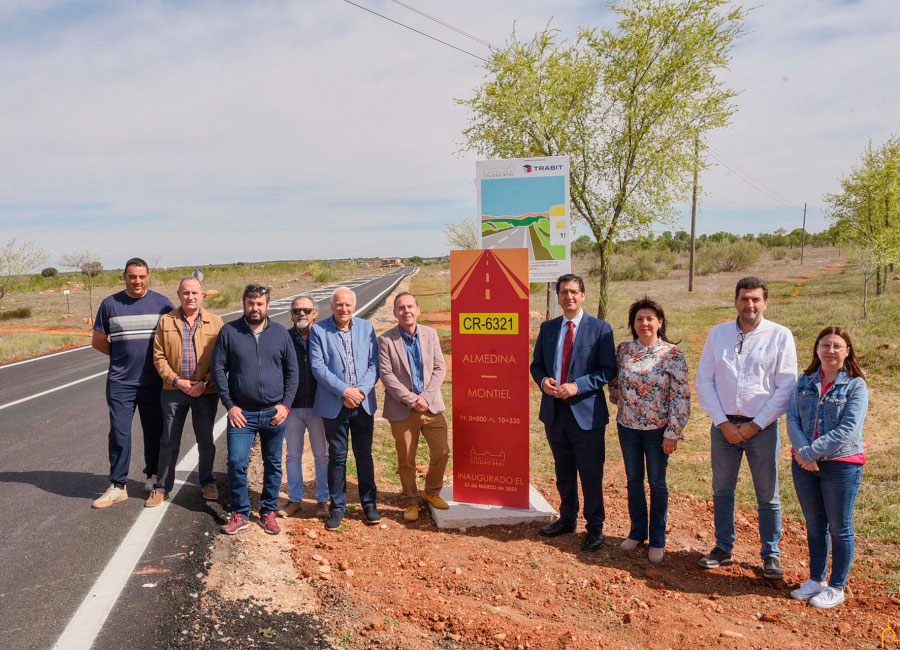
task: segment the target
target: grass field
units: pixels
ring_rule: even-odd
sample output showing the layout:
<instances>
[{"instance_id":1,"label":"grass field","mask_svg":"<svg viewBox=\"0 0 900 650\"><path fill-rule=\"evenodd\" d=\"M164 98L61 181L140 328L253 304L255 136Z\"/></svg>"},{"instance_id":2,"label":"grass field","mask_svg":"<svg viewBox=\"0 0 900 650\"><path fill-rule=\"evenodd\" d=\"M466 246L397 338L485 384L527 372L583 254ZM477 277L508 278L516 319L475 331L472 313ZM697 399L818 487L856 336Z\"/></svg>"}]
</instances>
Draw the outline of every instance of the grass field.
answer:
<instances>
[{"instance_id":1,"label":"grass field","mask_svg":"<svg viewBox=\"0 0 900 650\"><path fill-rule=\"evenodd\" d=\"M801 369L809 363L816 334L824 325L835 324L849 328L868 375L870 406L865 429L867 461L856 512L857 535L895 546L900 535L900 466L894 462L900 455L900 443L892 428L900 416L900 397L895 387L900 375L900 351L893 344L895 328L900 321L900 299L897 281L892 282L887 295L870 299L870 318L861 318L861 275L854 266L845 264L835 249L818 249L808 254L804 268L795 259L766 257L746 273L718 274L701 280L695 293L688 293L683 272L663 281L614 283L609 317L617 342L629 337L626 326L628 304L645 293L660 299L667 311L670 338L680 340L691 370L691 385L708 328L734 317L733 288L737 278L752 272L769 279L770 299L767 317L790 328L795 334ZM668 474L670 489L705 499L712 497L709 457L709 420L693 396L692 413L685 440L671 458ZM441 314L437 322L447 353L452 353L449 343L449 275L446 267L426 267L412 280L411 290L418 295L425 323L431 314ZM548 481L553 478L553 463L537 413L540 397L535 387L531 394L531 469L533 477ZM786 517L803 521L790 476L789 444L782 420L781 495ZM746 463L739 479L738 500L741 505L755 510L755 499ZM614 425L607 429L607 466L612 470L622 466ZM380 453L389 461L392 441L385 422L379 429ZM531 309L542 314L545 304L544 292L533 292ZM588 278L586 309L596 312L596 291ZM587 260L575 263L575 271L587 276ZM531 319L532 347L540 321ZM427 464L427 455L421 449L420 464ZM890 578L900 591L900 577ZM444 387L447 399L450 393L449 381ZM900 569L900 553L895 566Z\"/></svg>"}]
</instances>

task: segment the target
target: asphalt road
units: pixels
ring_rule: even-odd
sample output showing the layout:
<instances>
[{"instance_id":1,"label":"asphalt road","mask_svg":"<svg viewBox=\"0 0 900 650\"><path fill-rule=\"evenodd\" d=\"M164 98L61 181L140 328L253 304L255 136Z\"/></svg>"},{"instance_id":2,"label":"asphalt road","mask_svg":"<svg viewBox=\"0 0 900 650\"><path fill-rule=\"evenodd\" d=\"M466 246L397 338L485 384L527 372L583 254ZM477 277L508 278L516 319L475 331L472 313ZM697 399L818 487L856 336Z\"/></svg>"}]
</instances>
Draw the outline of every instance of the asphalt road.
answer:
<instances>
[{"instance_id":1,"label":"asphalt road","mask_svg":"<svg viewBox=\"0 0 900 650\"><path fill-rule=\"evenodd\" d=\"M15 650L43 650L53 646L143 509L143 450L139 419L135 417L128 501L105 510L91 510L91 502L106 489L108 469L107 442L108 420L104 391L108 358L89 347L0 367L0 509L7 521L0 531L0 647ZM160 648L157 632L161 622L177 615L162 589L144 587L176 573L187 555L206 550L217 519L225 514L226 501L210 505L201 500L193 472L184 487L170 505L93 646L97 650ZM370 314L411 269L403 267L391 273L343 282L357 292L358 316ZM306 293L316 300L321 320L331 315L328 300L334 285ZM273 301L269 316L287 327L290 298ZM224 497L225 438L219 438L216 465L217 482ZM195 444L189 421L183 437L182 456ZM238 317L239 312L223 316L227 321ZM225 414L220 404L217 419Z\"/></svg>"},{"instance_id":2,"label":"asphalt road","mask_svg":"<svg viewBox=\"0 0 900 650\"><path fill-rule=\"evenodd\" d=\"M529 248L530 259L534 260L534 255L531 249L529 226L520 226L512 228L484 237L483 244L483 248Z\"/></svg>"}]
</instances>

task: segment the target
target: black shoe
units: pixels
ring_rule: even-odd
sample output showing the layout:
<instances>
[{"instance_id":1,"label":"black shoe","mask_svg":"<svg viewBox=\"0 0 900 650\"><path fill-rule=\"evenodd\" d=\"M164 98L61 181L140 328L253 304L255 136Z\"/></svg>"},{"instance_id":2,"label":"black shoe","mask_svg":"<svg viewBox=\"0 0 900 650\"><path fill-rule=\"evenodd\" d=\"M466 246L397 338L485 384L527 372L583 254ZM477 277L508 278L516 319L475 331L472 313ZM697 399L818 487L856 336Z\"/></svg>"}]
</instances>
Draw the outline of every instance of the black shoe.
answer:
<instances>
[{"instance_id":1,"label":"black shoe","mask_svg":"<svg viewBox=\"0 0 900 650\"><path fill-rule=\"evenodd\" d=\"M548 537L554 537L563 534L575 532L575 523L568 523L561 520L558 520L538 530L540 535Z\"/></svg>"},{"instance_id":2,"label":"black shoe","mask_svg":"<svg viewBox=\"0 0 900 650\"><path fill-rule=\"evenodd\" d=\"M325 529L329 531L335 531L340 528L344 514L344 510L332 509L325 523Z\"/></svg>"},{"instance_id":3,"label":"black shoe","mask_svg":"<svg viewBox=\"0 0 900 650\"><path fill-rule=\"evenodd\" d=\"M602 532L598 530L588 530L582 546L582 550L592 552L598 550L603 544L604 538Z\"/></svg>"},{"instance_id":4,"label":"black shoe","mask_svg":"<svg viewBox=\"0 0 900 650\"><path fill-rule=\"evenodd\" d=\"M699 566L708 569L723 566L728 566L733 564L733 558L731 553L722 549L719 547L715 547L710 553L699 560Z\"/></svg>"},{"instance_id":5,"label":"black shoe","mask_svg":"<svg viewBox=\"0 0 900 650\"><path fill-rule=\"evenodd\" d=\"M783 580L784 574L780 563L779 556L772 555L765 558L763 572L764 577L768 579Z\"/></svg>"},{"instance_id":6,"label":"black shoe","mask_svg":"<svg viewBox=\"0 0 900 650\"><path fill-rule=\"evenodd\" d=\"M381 516L374 505L368 505L363 507L364 517L365 523L368 525L375 525L381 521Z\"/></svg>"}]
</instances>

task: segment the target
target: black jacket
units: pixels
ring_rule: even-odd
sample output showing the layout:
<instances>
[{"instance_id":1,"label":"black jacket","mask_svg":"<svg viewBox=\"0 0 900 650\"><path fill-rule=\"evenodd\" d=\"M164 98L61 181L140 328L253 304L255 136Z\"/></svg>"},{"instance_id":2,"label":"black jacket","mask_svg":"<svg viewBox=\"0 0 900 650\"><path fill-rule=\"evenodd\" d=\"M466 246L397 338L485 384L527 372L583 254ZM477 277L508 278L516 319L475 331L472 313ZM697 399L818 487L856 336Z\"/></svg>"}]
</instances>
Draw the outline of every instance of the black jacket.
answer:
<instances>
[{"instance_id":1,"label":"black jacket","mask_svg":"<svg viewBox=\"0 0 900 650\"><path fill-rule=\"evenodd\" d=\"M294 345L298 367L298 385L292 408L312 408L318 383L312 373L309 355L309 339L304 340L300 333L295 327L291 327L288 331Z\"/></svg>"},{"instance_id":2,"label":"black jacket","mask_svg":"<svg viewBox=\"0 0 900 650\"><path fill-rule=\"evenodd\" d=\"M291 339L284 327L269 320L257 339L243 318L224 324L217 337L213 359L212 372L220 399L226 408L238 405L241 409L258 410L270 408L280 403L287 407L291 406L297 389L298 375L297 359Z\"/></svg>"}]
</instances>

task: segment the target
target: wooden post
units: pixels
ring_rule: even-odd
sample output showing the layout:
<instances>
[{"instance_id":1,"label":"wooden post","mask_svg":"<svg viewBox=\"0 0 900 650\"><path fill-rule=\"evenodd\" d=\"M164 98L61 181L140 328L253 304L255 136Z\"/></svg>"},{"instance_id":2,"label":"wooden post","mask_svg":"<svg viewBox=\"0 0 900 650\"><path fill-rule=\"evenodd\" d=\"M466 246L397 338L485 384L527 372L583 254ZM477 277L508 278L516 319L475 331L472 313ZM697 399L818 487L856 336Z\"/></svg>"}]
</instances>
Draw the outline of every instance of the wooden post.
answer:
<instances>
[{"instance_id":1,"label":"wooden post","mask_svg":"<svg viewBox=\"0 0 900 650\"><path fill-rule=\"evenodd\" d=\"M695 135L695 155L693 185L691 219L690 245L689 268L689 292L693 292L694 284L695 256L696 226L697 205L698 183L699 151L699 135Z\"/></svg>"},{"instance_id":2,"label":"wooden post","mask_svg":"<svg viewBox=\"0 0 900 650\"><path fill-rule=\"evenodd\" d=\"M804 258L805 238L805 231L806 215L807 205L808 204L804 203L803 214L803 222L801 240L801 249L800 264L802 267Z\"/></svg>"},{"instance_id":3,"label":"wooden post","mask_svg":"<svg viewBox=\"0 0 900 650\"><path fill-rule=\"evenodd\" d=\"M551 311L551 287L552 283L547 282L546 299L545 320L550 320L551 316L550 309Z\"/></svg>"}]
</instances>

